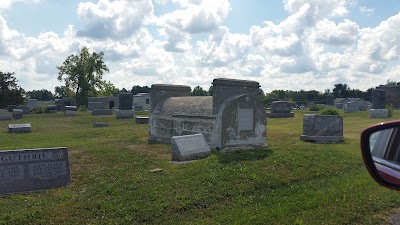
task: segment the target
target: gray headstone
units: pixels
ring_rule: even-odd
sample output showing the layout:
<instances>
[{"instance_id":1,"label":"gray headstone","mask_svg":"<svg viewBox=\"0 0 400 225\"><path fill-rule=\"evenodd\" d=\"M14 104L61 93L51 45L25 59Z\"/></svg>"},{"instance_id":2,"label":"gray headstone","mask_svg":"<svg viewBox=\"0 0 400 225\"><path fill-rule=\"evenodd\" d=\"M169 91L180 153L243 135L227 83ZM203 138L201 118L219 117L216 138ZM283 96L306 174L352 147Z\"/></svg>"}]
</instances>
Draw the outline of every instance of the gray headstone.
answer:
<instances>
[{"instance_id":1,"label":"gray headstone","mask_svg":"<svg viewBox=\"0 0 400 225\"><path fill-rule=\"evenodd\" d=\"M119 110L132 110L133 96L131 93L120 93L119 96Z\"/></svg>"},{"instance_id":2,"label":"gray headstone","mask_svg":"<svg viewBox=\"0 0 400 225\"><path fill-rule=\"evenodd\" d=\"M389 113L388 109L370 109L369 112L369 118L388 118L389 114Z\"/></svg>"},{"instance_id":3,"label":"gray headstone","mask_svg":"<svg viewBox=\"0 0 400 225\"><path fill-rule=\"evenodd\" d=\"M13 114L12 114L14 119L21 119L23 115L23 110L19 109L13 109Z\"/></svg>"},{"instance_id":4,"label":"gray headstone","mask_svg":"<svg viewBox=\"0 0 400 225\"><path fill-rule=\"evenodd\" d=\"M17 105L8 105L7 108L8 113L9 112L13 112L13 110L17 108Z\"/></svg>"},{"instance_id":5,"label":"gray headstone","mask_svg":"<svg viewBox=\"0 0 400 225\"><path fill-rule=\"evenodd\" d=\"M58 148L31 149L17 150L12 150L0 151L0 195L6 195L27 192L63 186L71 182L70 169L69 165L68 152L67 148Z\"/></svg>"},{"instance_id":6,"label":"gray headstone","mask_svg":"<svg viewBox=\"0 0 400 225\"><path fill-rule=\"evenodd\" d=\"M135 113L131 110L116 110L116 118L119 119L126 119L133 118L134 114Z\"/></svg>"},{"instance_id":7,"label":"gray headstone","mask_svg":"<svg viewBox=\"0 0 400 225\"><path fill-rule=\"evenodd\" d=\"M31 133L32 129L31 124L9 124L8 127L8 133Z\"/></svg>"},{"instance_id":8,"label":"gray headstone","mask_svg":"<svg viewBox=\"0 0 400 225\"><path fill-rule=\"evenodd\" d=\"M57 111L61 111L62 110L58 110L58 105L49 105L48 104L47 109L49 113L57 113Z\"/></svg>"},{"instance_id":9,"label":"gray headstone","mask_svg":"<svg viewBox=\"0 0 400 225\"><path fill-rule=\"evenodd\" d=\"M101 102L88 102L88 110L93 111L91 110L98 109L102 109L103 107L103 103Z\"/></svg>"},{"instance_id":10,"label":"gray headstone","mask_svg":"<svg viewBox=\"0 0 400 225\"><path fill-rule=\"evenodd\" d=\"M294 117L294 113L292 112L291 111L291 107L289 102L285 101L276 101L271 103L271 112L269 113L267 113L267 117L272 118L283 118Z\"/></svg>"},{"instance_id":11,"label":"gray headstone","mask_svg":"<svg viewBox=\"0 0 400 225\"><path fill-rule=\"evenodd\" d=\"M175 136L171 137L172 155L172 161L187 161L197 159L204 158L211 154L211 150L203 135L204 134L193 134L195 135Z\"/></svg>"},{"instance_id":12,"label":"gray headstone","mask_svg":"<svg viewBox=\"0 0 400 225\"><path fill-rule=\"evenodd\" d=\"M384 90L376 89L372 91L372 104L373 104L372 108L375 109L385 109L386 103L386 91Z\"/></svg>"},{"instance_id":13,"label":"gray headstone","mask_svg":"<svg viewBox=\"0 0 400 225\"><path fill-rule=\"evenodd\" d=\"M300 140L312 142L323 143L334 143L339 142L344 140L343 133L343 117L339 115L323 115L309 114L305 114L303 118L303 135L300 136Z\"/></svg>"},{"instance_id":14,"label":"gray headstone","mask_svg":"<svg viewBox=\"0 0 400 225\"><path fill-rule=\"evenodd\" d=\"M361 105L357 102L347 102L349 103L345 103L343 106L343 109L345 113L359 112L360 106Z\"/></svg>"},{"instance_id":15,"label":"gray headstone","mask_svg":"<svg viewBox=\"0 0 400 225\"><path fill-rule=\"evenodd\" d=\"M38 107L38 100L36 99L28 99L27 102L27 106L31 109L37 107Z\"/></svg>"}]
</instances>

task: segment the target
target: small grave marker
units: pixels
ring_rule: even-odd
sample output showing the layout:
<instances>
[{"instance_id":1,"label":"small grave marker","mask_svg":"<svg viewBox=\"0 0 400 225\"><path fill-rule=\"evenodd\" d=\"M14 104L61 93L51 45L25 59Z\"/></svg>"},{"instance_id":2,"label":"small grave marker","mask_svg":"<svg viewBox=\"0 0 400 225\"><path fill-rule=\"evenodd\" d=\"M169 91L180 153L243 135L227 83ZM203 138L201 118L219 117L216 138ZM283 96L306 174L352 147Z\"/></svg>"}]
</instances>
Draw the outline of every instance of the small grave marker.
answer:
<instances>
[{"instance_id":1,"label":"small grave marker","mask_svg":"<svg viewBox=\"0 0 400 225\"><path fill-rule=\"evenodd\" d=\"M9 124L8 127L8 133L31 133L32 129L31 124Z\"/></svg>"},{"instance_id":2,"label":"small grave marker","mask_svg":"<svg viewBox=\"0 0 400 225\"><path fill-rule=\"evenodd\" d=\"M211 154L211 150L208 144L205 139L203 134L195 134L193 135L175 136L171 137L172 153L172 161L187 161L197 159L204 158Z\"/></svg>"}]
</instances>

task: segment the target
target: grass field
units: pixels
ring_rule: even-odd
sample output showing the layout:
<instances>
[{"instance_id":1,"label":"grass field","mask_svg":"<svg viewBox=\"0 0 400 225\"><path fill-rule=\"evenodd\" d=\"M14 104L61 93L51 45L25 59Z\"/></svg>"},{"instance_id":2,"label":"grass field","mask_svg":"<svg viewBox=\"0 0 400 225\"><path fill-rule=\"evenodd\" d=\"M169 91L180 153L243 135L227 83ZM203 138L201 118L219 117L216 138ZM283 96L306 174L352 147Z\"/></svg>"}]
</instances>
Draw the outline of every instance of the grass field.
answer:
<instances>
[{"instance_id":1,"label":"grass field","mask_svg":"<svg viewBox=\"0 0 400 225\"><path fill-rule=\"evenodd\" d=\"M65 117L61 114L39 115L26 115L23 119L16 121L0 121L0 150L57 147L68 147L72 181L68 186L27 194L19 194L0 199L0 224L388 224L390 214L400 206L400 193L377 185L366 171L361 158L359 143L359 135L363 129L382 120L368 118L368 112L344 114L344 142L339 144L313 144L300 141L299 137L302 133L302 118L306 111L295 111L295 118L272 118L267 120L267 139L268 149L222 153L213 152L211 156L205 159L180 165L170 164L171 150L169 145L147 144L148 126L135 124L133 119L116 121L115 116L100 116L92 117L88 112L79 112L77 117ZM32 123L32 134L7 134L8 123ZM92 128L92 122L108 122L111 127L101 128ZM395 111L392 120L400 118L400 111ZM149 170L161 168L161 172L153 173Z\"/></svg>"}]
</instances>

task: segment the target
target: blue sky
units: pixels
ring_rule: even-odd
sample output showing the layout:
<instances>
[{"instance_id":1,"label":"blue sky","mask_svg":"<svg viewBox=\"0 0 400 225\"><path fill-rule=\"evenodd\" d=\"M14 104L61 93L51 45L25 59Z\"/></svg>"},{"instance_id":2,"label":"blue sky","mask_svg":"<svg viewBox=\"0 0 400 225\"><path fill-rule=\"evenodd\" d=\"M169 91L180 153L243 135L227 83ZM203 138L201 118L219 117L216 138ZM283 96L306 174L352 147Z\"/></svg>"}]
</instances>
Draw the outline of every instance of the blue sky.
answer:
<instances>
[{"instance_id":1,"label":"blue sky","mask_svg":"<svg viewBox=\"0 0 400 225\"><path fill-rule=\"evenodd\" d=\"M254 80L259 82L266 93L275 89L292 90L319 90L332 89L336 83L347 83L350 87L365 90L391 80L399 81L400 69L399 63L400 47L400 2L395 0L380 1L364 0L269 0L218 0L139 0L135 1L123 0L62 1L46 0L4 0L0 5L0 71L15 72L21 86L27 90L47 89L53 92L55 86L64 85L57 80L57 66L61 65L68 55L77 53L81 47L86 46L93 51L105 53L105 59L110 71L103 77L119 88L129 89L134 85L150 85L156 83L182 84L194 87L198 85L208 89L213 79L221 77Z\"/></svg>"}]
</instances>

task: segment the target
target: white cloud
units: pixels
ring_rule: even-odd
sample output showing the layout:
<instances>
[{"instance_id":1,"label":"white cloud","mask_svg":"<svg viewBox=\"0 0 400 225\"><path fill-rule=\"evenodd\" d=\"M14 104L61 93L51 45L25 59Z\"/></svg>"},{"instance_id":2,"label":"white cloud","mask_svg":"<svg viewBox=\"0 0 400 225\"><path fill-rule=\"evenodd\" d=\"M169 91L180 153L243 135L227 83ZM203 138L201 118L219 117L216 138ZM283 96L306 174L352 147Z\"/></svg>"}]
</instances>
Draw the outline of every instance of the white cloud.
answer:
<instances>
[{"instance_id":1,"label":"white cloud","mask_svg":"<svg viewBox=\"0 0 400 225\"><path fill-rule=\"evenodd\" d=\"M0 6L0 13L3 10L9 9L12 5L18 2L24 3L26 4L30 4L32 3L36 4L40 2L42 0L2 0Z\"/></svg>"},{"instance_id":2,"label":"white cloud","mask_svg":"<svg viewBox=\"0 0 400 225\"><path fill-rule=\"evenodd\" d=\"M318 22L315 28L315 33L314 33L316 41L318 41L324 44L340 46L345 45L349 45L354 44L358 37L359 31L359 27L356 23L346 19L342 22L337 25L334 22L327 19L325 19L319 22Z\"/></svg>"},{"instance_id":3,"label":"white cloud","mask_svg":"<svg viewBox=\"0 0 400 225\"><path fill-rule=\"evenodd\" d=\"M117 39L122 39L130 37L138 31L142 26L150 23L154 17L153 12L154 11L152 2L149 0L135 0L137 1L121 0L112 1L106 0L100 0L95 4L91 2L80 3L77 12L80 18L85 21L85 26L82 30L78 30L77 35L79 36L102 39L108 38Z\"/></svg>"},{"instance_id":4,"label":"white cloud","mask_svg":"<svg viewBox=\"0 0 400 225\"><path fill-rule=\"evenodd\" d=\"M376 9L372 8L368 8L365 6L361 6L360 5L359 10L362 14L367 14L365 15L372 16L374 14L374 10Z\"/></svg>"}]
</instances>

